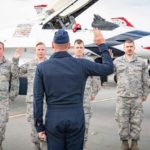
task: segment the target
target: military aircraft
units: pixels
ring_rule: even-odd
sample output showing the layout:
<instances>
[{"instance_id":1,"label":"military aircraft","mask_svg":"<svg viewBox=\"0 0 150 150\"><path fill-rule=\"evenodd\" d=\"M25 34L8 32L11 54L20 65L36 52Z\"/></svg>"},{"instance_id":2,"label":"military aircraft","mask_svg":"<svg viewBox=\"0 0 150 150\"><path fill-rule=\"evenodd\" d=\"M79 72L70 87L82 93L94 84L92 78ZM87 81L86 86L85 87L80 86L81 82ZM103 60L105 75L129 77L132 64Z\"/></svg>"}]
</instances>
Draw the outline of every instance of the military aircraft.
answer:
<instances>
[{"instance_id":1,"label":"military aircraft","mask_svg":"<svg viewBox=\"0 0 150 150\"><path fill-rule=\"evenodd\" d=\"M76 22L76 17L78 16L90 7L98 2L98 0L66 0L62 1L58 0L54 0L50 5L46 4L36 5L33 7L37 10L38 20L21 24L17 25L16 29L12 28L0 30L0 40L5 42L5 46L8 50L14 48L19 47L23 48L25 53L31 53L34 48L35 44L39 41L43 41L49 49L52 45L50 44L53 39L53 35L57 29L63 28L67 30L70 36L71 45L73 45L75 39L79 38L84 39L85 47L93 51L97 49L96 45L93 44L92 28L90 29L83 29L81 25ZM125 39L130 38L136 40L144 37L150 35L150 32L145 31L137 30L133 28L132 24L123 18L113 18L114 22L110 22L97 15L95 15L93 20L92 27L100 28L103 32L105 38L108 45L113 51L115 58L123 54L122 49L118 49L117 46L123 43ZM124 22L125 27L119 25ZM118 25L119 20L121 23Z\"/></svg>"},{"instance_id":2,"label":"military aircraft","mask_svg":"<svg viewBox=\"0 0 150 150\"><path fill-rule=\"evenodd\" d=\"M0 41L4 41L6 48L21 47L27 50L30 48L30 49L34 47L36 42L38 41L42 41L46 43L47 47L51 47L50 43L52 40L53 35L57 29L63 28L67 30L68 30L69 33L71 38L71 43L78 37L82 35L82 37L83 37L82 33L88 32L87 31L83 31L78 33L73 32L72 27L76 22L75 19L79 15L86 10L91 6L99 0L65 0L61 1L59 0L55 0L49 5L39 5L33 6L37 10L43 7L47 7L40 12L38 12L38 15L39 19L34 22L30 22L30 20L25 23L18 24L16 28L8 28L0 30ZM76 25L76 30L78 30L77 26Z\"/></svg>"},{"instance_id":3,"label":"military aircraft","mask_svg":"<svg viewBox=\"0 0 150 150\"><path fill-rule=\"evenodd\" d=\"M23 48L26 55L24 55L22 63L29 61L29 57L33 57L32 53L35 46L36 42L41 41L45 43L48 48L51 48L51 43L54 34L56 30L62 28L67 30L70 36L71 45L73 45L75 39L79 38L84 39L85 47L96 53L97 49L97 46L93 44L92 28L90 29L82 29L82 26L76 22L75 18L90 7L95 4L98 0L67 0L59 1L61 0L56 0L49 5L36 5L33 7L37 10L38 18L35 22L29 22L17 25L16 29L12 28L0 31L0 40L4 41L6 49L8 49L9 56L12 56L12 51L9 50L13 48L19 47ZM116 47L120 45L128 38L131 38L135 40L148 36L150 32L145 31L137 30L124 20L127 25L124 28L116 23L107 21L101 17L97 15L95 15L93 20L92 27L96 28L100 28L103 32L107 44L113 51L115 58L124 54L121 48ZM114 19L115 20L123 21L123 18Z\"/></svg>"}]
</instances>

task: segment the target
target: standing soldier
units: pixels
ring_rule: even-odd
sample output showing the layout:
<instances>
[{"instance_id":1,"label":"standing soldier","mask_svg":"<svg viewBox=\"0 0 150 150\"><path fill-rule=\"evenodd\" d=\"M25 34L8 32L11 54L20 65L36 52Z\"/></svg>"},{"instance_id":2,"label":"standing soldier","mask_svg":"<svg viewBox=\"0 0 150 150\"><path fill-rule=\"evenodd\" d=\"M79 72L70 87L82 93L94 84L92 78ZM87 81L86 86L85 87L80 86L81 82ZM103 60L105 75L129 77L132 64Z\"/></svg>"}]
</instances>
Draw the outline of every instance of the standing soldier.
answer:
<instances>
[{"instance_id":1,"label":"standing soldier","mask_svg":"<svg viewBox=\"0 0 150 150\"><path fill-rule=\"evenodd\" d=\"M125 55L116 59L114 62L115 70L117 78L117 93L118 95L116 107L116 121L118 122L120 139L122 140L122 144L121 149L124 150L129 150L129 146L128 141L130 138L132 141L131 146L131 150L138 150L138 141L140 137L141 125L143 117L143 103L147 98L148 92L149 92L147 79L148 81L148 74L147 65L142 59L137 57L134 53L135 47L134 42L131 40L126 40L124 44L124 47Z\"/></svg>"},{"instance_id":2,"label":"standing soldier","mask_svg":"<svg viewBox=\"0 0 150 150\"><path fill-rule=\"evenodd\" d=\"M35 72L37 65L45 60L46 60L45 54L46 56L46 51L45 44L42 42L38 42L36 45L35 51L36 55L34 59L21 66L20 65L19 73L20 71L20 76L26 76L27 78L28 83L27 90L26 102L27 104L27 119L31 124L32 131L31 134L31 138L32 142L34 145L34 150L39 150L43 149L41 148L40 140L38 139L38 135L34 126L33 113L33 84L35 73ZM42 142L42 147L44 146L45 147L43 144L47 144L44 142Z\"/></svg>"},{"instance_id":3,"label":"standing soldier","mask_svg":"<svg viewBox=\"0 0 150 150\"><path fill-rule=\"evenodd\" d=\"M100 77L94 76L96 77L92 76L89 76L86 82L86 84L84 94L83 103L85 118L85 127L84 144L84 150L87 150L87 146L88 136L89 127L90 119L92 114L91 110L91 106L90 101L94 99L100 89L101 84L100 79ZM74 54L76 58L87 59L92 61L92 59L84 55L84 43L81 39L77 39L76 41L75 39L74 46Z\"/></svg>"},{"instance_id":4,"label":"standing soldier","mask_svg":"<svg viewBox=\"0 0 150 150\"><path fill-rule=\"evenodd\" d=\"M4 139L5 136L6 124L8 122L9 110L9 106L10 100L14 100L15 96L19 95L18 94L19 89L18 83L19 85L18 74L18 62L16 58L19 57L16 55L14 56L13 61L12 63L5 58L4 53L4 43L0 42L0 150L2 150L2 143Z\"/></svg>"}]
</instances>

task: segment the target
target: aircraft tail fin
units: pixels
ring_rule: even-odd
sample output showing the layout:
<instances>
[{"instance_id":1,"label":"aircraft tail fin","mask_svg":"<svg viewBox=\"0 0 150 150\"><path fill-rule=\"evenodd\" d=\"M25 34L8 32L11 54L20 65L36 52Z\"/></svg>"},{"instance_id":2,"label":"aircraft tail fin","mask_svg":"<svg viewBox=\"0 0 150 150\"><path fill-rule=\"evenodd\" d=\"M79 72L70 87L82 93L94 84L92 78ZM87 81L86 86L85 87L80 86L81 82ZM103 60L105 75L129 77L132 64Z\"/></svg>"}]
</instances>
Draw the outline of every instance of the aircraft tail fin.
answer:
<instances>
[{"instance_id":1,"label":"aircraft tail fin","mask_svg":"<svg viewBox=\"0 0 150 150\"><path fill-rule=\"evenodd\" d=\"M110 19L114 22L112 23L115 23L120 26L130 27L134 27L126 18L122 17L115 17L117 18L112 18Z\"/></svg>"},{"instance_id":2,"label":"aircraft tail fin","mask_svg":"<svg viewBox=\"0 0 150 150\"><path fill-rule=\"evenodd\" d=\"M40 5L35 5L34 8L36 11L37 15L43 14L42 13L44 8L45 9L47 6L47 4L42 4Z\"/></svg>"}]
</instances>

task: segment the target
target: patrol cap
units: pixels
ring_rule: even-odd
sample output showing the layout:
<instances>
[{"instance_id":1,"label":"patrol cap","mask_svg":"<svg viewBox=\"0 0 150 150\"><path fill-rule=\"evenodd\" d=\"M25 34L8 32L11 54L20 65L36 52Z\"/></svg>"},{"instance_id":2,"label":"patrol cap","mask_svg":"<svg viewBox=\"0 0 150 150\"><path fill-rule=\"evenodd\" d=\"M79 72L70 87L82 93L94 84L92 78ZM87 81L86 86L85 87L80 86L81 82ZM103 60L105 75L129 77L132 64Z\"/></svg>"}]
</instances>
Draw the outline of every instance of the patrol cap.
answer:
<instances>
[{"instance_id":1,"label":"patrol cap","mask_svg":"<svg viewBox=\"0 0 150 150\"><path fill-rule=\"evenodd\" d=\"M63 29L59 29L59 30L55 32L53 40L54 43L59 44L65 44L69 42L70 41L69 38L68 32Z\"/></svg>"}]
</instances>

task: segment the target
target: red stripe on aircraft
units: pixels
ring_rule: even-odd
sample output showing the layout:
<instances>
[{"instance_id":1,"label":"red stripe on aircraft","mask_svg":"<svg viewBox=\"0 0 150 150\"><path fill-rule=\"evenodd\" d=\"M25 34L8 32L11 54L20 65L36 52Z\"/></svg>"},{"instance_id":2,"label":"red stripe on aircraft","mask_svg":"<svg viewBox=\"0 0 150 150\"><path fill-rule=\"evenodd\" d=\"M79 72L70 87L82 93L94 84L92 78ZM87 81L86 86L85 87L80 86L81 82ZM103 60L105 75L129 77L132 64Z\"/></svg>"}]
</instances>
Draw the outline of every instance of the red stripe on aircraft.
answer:
<instances>
[{"instance_id":1,"label":"red stripe on aircraft","mask_svg":"<svg viewBox=\"0 0 150 150\"><path fill-rule=\"evenodd\" d=\"M144 49L149 50L150 50L150 46L146 46L148 47L144 47Z\"/></svg>"},{"instance_id":2,"label":"red stripe on aircraft","mask_svg":"<svg viewBox=\"0 0 150 150\"><path fill-rule=\"evenodd\" d=\"M36 5L33 7L38 8L44 8L48 6L46 4L42 4L40 5Z\"/></svg>"},{"instance_id":3,"label":"red stripe on aircraft","mask_svg":"<svg viewBox=\"0 0 150 150\"><path fill-rule=\"evenodd\" d=\"M126 18L122 17L118 17L114 18L110 18L113 20L117 20L115 19L121 20L126 23L127 26L130 27L134 27Z\"/></svg>"}]
</instances>

